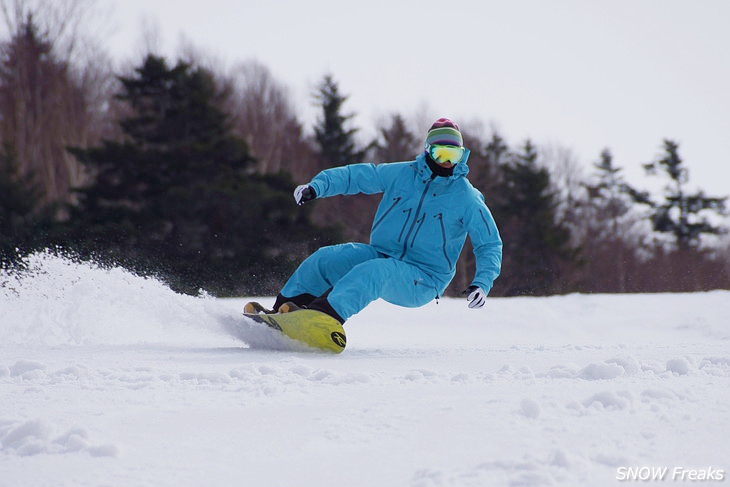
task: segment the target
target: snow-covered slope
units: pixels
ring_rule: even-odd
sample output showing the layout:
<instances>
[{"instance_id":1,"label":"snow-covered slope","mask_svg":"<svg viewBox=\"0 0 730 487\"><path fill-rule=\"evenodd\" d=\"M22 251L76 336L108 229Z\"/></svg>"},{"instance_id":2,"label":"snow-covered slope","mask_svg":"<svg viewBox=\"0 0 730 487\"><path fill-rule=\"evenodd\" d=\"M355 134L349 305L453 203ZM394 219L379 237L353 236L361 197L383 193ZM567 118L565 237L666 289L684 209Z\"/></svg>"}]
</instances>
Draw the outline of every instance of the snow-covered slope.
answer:
<instances>
[{"instance_id":1,"label":"snow-covered slope","mask_svg":"<svg viewBox=\"0 0 730 487\"><path fill-rule=\"evenodd\" d=\"M348 347L340 356L248 348L246 340L260 347L264 340L254 327L240 325L243 300L181 296L154 280L137 277L121 269L106 270L39 253L28 261L30 269L23 277L0 271L0 486L379 486L464 486L543 485L608 486L651 474L689 484L691 476L729 477L730 397L730 292L650 295L573 295L544 298L490 298L483 310L469 310L463 300L445 299L412 311L377 302L347 322Z\"/></svg>"}]
</instances>

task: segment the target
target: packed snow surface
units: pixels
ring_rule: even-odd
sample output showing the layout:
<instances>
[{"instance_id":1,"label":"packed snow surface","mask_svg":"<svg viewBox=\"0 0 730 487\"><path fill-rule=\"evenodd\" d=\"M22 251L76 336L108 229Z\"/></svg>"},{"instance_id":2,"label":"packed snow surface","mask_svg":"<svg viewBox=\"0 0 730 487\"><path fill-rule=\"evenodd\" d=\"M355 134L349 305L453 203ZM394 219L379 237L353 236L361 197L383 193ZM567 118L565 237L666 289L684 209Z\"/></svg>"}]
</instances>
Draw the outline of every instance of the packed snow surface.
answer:
<instances>
[{"instance_id":1,"label":"packed snow surface","mask_svg":"<svg viewBox=\"0 0 730 487\"><path fill-rule=\"evenodd\" d=\"M119 268L106 269L41 252L28 258L26 272L0 271L0 486L413 486L616 486L655 475L670 483L722 483L730 474L730 291L689 294L617 295L571 295L542 298L490 298L481 310L468 310L465 300L445 298L418 309L402 309L378 300L346 323L348 347L341 355L271 350L267 332L240 316L244 300L178 295L157 280L139 277ZM263 296L259 301L270 306L274 299Z\"/></svg>"}]
</instances>

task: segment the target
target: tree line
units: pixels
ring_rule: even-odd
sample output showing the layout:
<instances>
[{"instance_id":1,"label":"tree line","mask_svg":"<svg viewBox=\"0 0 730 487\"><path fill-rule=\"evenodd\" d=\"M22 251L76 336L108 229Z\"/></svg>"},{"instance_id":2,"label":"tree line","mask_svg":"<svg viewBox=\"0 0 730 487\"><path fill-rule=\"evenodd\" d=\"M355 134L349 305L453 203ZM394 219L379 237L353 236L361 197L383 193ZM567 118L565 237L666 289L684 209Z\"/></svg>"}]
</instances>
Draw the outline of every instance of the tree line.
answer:
<instances>
[{"instance_id":1,"label":"tree line","mask_svg":"<svg viewBox=\"0 0 730 487\"><path fill-rule=\"evenodd\" d=\"M345 110L347 98L332 74L323 75L311 98L320 111L310 136L297 116L286 87L273 78L266 66L251 61L227 72L208 66L193 53L173 61L151 51L130 67L115 71L99 56L79 57L59 48L63 39L33 8L4 9L11 36L0 41L0 258L5 265L18 265L26 254L45 247L106 265L122 265L139 273L159 276L180 292L222 295L267 295L277 292L295 266L318 246L348 240L366 241L378 196L334 197L296 208L290 190L324 168L355 162L411 160L422 149L427 124L409 123L401 113L391 113L372 141L360 143L354 115ZM658 141L659 156L643 165L648 177L662 178L666 185L661 197L627 183L608 148L598 155L589 174L582 174L569 152L537 147L530 139L512 146L495 130L486 137L462 124L466 145L471 148L470 179L485 195L504 239L503 271L492 292L493 296L540 295L573 292L633 292L692 291L730 287L730 252L727 244L706 245L725 233L726 199L688 190L689 172L675 140ZM469 284L474 264L468 242L448 294L455 295ZM77 2L61 3L71 9Z\"/></svg>"}]
</instances>

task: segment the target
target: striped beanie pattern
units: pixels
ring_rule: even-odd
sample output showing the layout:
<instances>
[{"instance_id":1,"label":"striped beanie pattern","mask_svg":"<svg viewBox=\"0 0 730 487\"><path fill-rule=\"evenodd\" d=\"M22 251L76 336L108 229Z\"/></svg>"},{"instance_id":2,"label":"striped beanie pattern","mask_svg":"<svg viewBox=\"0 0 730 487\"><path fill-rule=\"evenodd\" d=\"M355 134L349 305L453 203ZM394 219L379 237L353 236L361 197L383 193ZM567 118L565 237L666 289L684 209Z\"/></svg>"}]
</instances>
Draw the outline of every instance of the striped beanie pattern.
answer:
<instances>
[{"instance_id":1,"label":"striped beanie pattern","mask_svg":"<svg viewBox=\"0 0 730 487\"><path fill-rule=\"evenodd\" d=\"M463 146L463 139L458 127L454 122L446 118L439 118L431 127L427 133L426 142L426 146L437 144L444 145Z\"/></svg>"}]
</instances>

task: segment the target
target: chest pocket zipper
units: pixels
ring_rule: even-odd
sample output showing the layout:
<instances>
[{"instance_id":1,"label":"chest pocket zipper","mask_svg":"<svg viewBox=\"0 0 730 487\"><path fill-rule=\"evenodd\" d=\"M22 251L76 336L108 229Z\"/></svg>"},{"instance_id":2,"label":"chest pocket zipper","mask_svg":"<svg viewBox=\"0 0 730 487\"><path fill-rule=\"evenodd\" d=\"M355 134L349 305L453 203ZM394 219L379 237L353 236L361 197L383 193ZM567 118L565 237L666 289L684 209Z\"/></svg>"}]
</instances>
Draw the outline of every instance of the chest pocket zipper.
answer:
<instances>
[{"instance_id":1,"label":"chest pocket zipper","mask_svg":"<svg viewBox=\"0 0 730 487\"><path fill-rule=\"evenodd\" d=\"M375 230L385 218L396 206L400 201L403 198L399 196L394 198L393 199L393 203L373 225L371 230Z\"/></svg>"},{"instance_id":2,"label":"chest pocket zipper","mask_svg":"<svg viewBox=\"0 0 730 487\"><path fill-rule=\"evenodd\" d=\"M413 209L409 208L405 210L403 210L403 213L407 215L406 216L400 233L398 238L398 242L401 242L403 238L403 235L408 225L408 224L412 210Z\"/></svg>"},{"instance_id":3,"label":"chest pocket zipper","mask_svg":"<svg viewBox=\"0 0 730 487\"><path fill-rule=\"evenodd\" d=\"M443 215L444 214L440 213L435 216L435 218L438 218L440 225L442 237L442 248L443 254L448 264L449 268L451 268L452 264L447 252L447 242L445 226L443 219Z\"/></svg>"}]
</instances>

